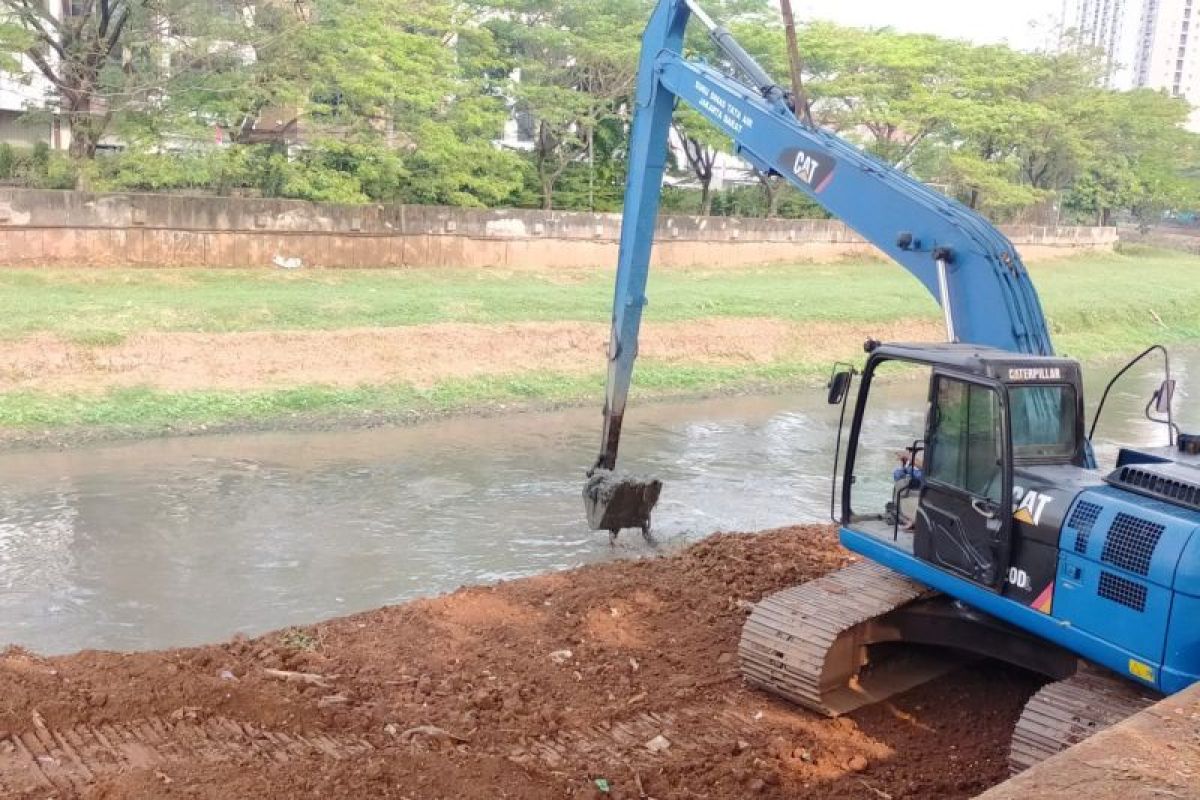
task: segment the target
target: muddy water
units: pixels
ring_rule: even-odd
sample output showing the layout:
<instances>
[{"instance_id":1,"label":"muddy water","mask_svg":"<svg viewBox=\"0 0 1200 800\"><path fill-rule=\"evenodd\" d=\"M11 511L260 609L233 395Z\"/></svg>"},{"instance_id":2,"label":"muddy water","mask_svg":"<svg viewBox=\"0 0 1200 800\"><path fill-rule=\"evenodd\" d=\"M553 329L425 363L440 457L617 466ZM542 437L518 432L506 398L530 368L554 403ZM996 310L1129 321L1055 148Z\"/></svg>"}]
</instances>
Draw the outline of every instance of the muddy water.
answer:
<instances>
[{"instance_id":1,"label":"muddy water","mask_svg":"<svg viewBox=\"0 0 1200 800\"><path fill-rule=\"evenodd\" d=\"M584 470L594 453L600 426L595 409L449 421L415 427L355 432L266 434L151 441L61 452L0 455L0 644L20 644L49 654L85 648L130 649L185 645L297 624L455 588L619 557L637 557L721 530L750 530L829 518L829 471L837 419L816 388L786 395L635 407L627 421L622 463L663 478L667 486L657 514L656 546L629 532L611 549L605 535L586 531L579 494ZM1101 434L1125 428L1131 441L1159 442L1162 429L1137 420L1156 378L1148 370L1128 380L1113 398ZM890 387L889 422L919 430L923 386L913 383ZM1199 351L1176 355L1180 383L1200 371ZM871 454L864 469L886 474L892 468L891 452ZM1192 429L1200 428L1200 410L1193 404ZM1106 378L1113 368L1100 366L1089 374Z\"/></svg>"}]
</instances>

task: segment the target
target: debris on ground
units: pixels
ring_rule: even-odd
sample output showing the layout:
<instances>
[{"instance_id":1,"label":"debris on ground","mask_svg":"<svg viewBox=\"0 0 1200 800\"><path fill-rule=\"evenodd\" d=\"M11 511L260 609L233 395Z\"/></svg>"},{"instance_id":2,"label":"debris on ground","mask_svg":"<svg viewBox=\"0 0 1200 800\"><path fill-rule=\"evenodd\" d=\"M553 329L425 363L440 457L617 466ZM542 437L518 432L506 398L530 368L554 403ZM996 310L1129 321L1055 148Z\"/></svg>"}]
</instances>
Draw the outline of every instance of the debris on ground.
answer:
<instances>
[{"instance_id":1,"label":"debris on ground","mask_svg":"<svg viewBox=\"0 0 1200 800\"><path fill-rule=\"evenodd\" d=\"M645 744L645 748L652 753L662 753L669 749L671 745L670 741L660 734L656 736Z\"/></svg>"},{"instance_id":2,"label":"debris on ground","mask_svg":"<svg viewBox=\"0 0 1200 800\"><path fill-rule=\"evenodd\" d=\"M837 721L820 717L745 687L727 653L735 652L746 603L840 567L848 560L830 527L801 527L750 535L717 534L672 556L600 564L407 603L296 629L204 647L129 654L90 652L47 659L14 647L0 653L0 795L6 798L359 798L657 798L821 797L830 800L969 798L1005 778L1008 734L1036 683L1022 673L997 666L976 666ZM571 653L562 665L546 654Z\"/></svg>"}]
</instances>

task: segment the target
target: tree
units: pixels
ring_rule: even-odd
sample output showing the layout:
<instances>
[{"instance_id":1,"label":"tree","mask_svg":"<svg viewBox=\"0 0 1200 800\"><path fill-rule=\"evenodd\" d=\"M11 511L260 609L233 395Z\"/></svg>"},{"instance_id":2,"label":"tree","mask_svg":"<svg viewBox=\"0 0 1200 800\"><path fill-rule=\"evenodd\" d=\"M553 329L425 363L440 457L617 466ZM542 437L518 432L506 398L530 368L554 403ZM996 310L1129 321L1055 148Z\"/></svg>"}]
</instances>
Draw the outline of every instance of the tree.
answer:
<instances>
[{"instance_id":1,"label":"tree","mask_svg":"<svg viewBox=\"0 0 1200 800\"><path fill-rule=\"evenodd\" d=\"M859 30L821 22L806 27L799 40L811 78L805 83L815 99L823 124L852 137L865 137L868 149L882 160L902 168L909 164L918 148L945 130L953 96L959 91L956 68L967 45L929 35L903 34L888 30Z\"/></svg>"},{"instance_id":2,"label":"tree","mask_svg":"<svg viewBox=\"0 0 1200 800\"><path fill-rule=\"evenodd\" d=\"M502 128L506 111L493 75L504 67L491 30L478 24L478 8L448 0L315 0L312 23L305 25L290 54L291 90L305 106L305 126L312 131L355 142L392 148L401 156L412 179L398 187L398 195L374 199L397 199L414 202L476 205L500 203L523 183L521 164L512 154L494 151L490 142Z\"/></svg>"},{"instance_id":3,"label":"tree","mask_svg":"<svg viewBox=\"0 0 1200 800\"><path fill-rule=\"evenodd\" d=\"M128 112L119 120L122 138L131 151L160 152L186 130L197 136L215 124L236 132L234 149L246 149L247 157L223 159L241 167L212 174L213 183L227 191L234 176L267 195L347 202L385 201L472 205L500 204L523 184L522 163L513 154L494 151L490 141L502 126L506 111L490 77L499 56L489 31L479 26L469 6L450 0L312 0L299 14L291 5L263 1L239 50L253 52L239 70L196 60L173 74L170 89L152 115ZM266 112L296 121L295 127L267 144L250 146L253 122ZM215 45L235 35L210 25L203 29L187 28L196 55L231 49Z\"/></svg>"},{"instance_id":4,"label":"tree","mask_svg":"<svg viewBox=\"0 0 1200 800\"><path fill-rule=\"evenodd\" d=\"M694 111L682 108L676 111L673 127L684 155L685 165L700 186L700 200L698 212L702 216L709 216L712 208L712 185L715 165L721 150L729 150L729 139Z\"/></svg>"},{"instance_id":5,"label":"tree","mask_svg":"<svg viewBox=\"0 0 1200 800\"><path fill-rule=\"evenodd\" d=\"M766 173L754 167L753 172L761 187L763 192L765 207L763 215L767 218L773 218L779 216L779 205L785 186L782 177L776 174Z\"/></svg>"},{"instance_id":6,"label":"tree","mask_svg":"<svg viewBox=\"0 0 1200 800\"><path fill-rule=\"evenodd\" d=\"M1002 217L1039 200L1039 194L1021 184L1021 170L1017 152L1017 143L1032 123L1036 109L1021 96L1035 77L1030 58L1002 46L988 46L967 51L957 68L960 72L960 87L949 108L951 122L940 138L943 150L931 165L937 175L968 207Z\"/></svg>"},{"instance_id":7,"label":"tree","mask_svg":"<svg viewBox=\"0 0 1200 800\"><path fill-rule=\"evenodd\" d=\"M639 39L653 0L141 0L70 0L65 18L53 12L64 0L0 0L0 55L0 67L49 86L49 105L70 127L73 166L44 147L34 159L14 152L8 170L32 185L69 185L76 174L107 188L234 190L246 186L267 195L358 202L372 201L615 209L622 199ZM815 118L879 159L937 185L989 216L1009 219L1057 199L1068 216L1108 224L1124 211L1146 219L1200 202L1199 137L1183 130L1187 104L1152 91L1114 92L1101 86L1104 65L1086 47L1060 53L1031 53L878 29L861 30L814 22L801 30L801 51ZM698 113L681 107L674 122L682 170L694 176L698 192L672 191L671 202L698 205L701 213L804 214L815 209L776 175L754 173L759 184L714 191L715 169L732 144ZM777 79L789 72L778 12L768 0L711 0L710 8ZM514 110L533 118L533 148L528 154L497 149L494 143ZM684 45L688 55L734 75L737 69L694 24ZM266 143L252 123L268 113L298 118L299 128ZM92 162L102 140L122 148L122 155Z\"/></svg>"},{"instance_id":8,"label":"tree","mask_svg":"<svg viewBox=\"0 0 1200 800\"><path fill-rule=\"evenodd\" d=\"M1196 164L1200 146L1200 137L1182 129L1190 110L1183 99L1148 90L1129 92L1099 91L1091 98L1083 118L1088 122L1085 134L1093 145L1084 155L1077 178L1068 186L1064 204L1071 211L1088 216L1095 224L1110 225L1117 210L1127 209L1142 221L1151 221L1167 210L1189 207L1200 199L1200 181L1187 173Z\"/></svg>"},{"instance_id":9,"label":"tree","mask_svg":"<svg viewBox=\"0 0 1200 800\"><path fill-rule=\"evenodd\" d=\"M272 0L220 0L209 5L170 0L174 5L159 7L162 23L171 36L163 48L161 74L162 90L153 104L126 107L115 120L117 133L133 149L158 147L180 137L207 144L216 126L238 138L264 108L301 107L306 87L294 67L312 16L312 7L304 0L289 4Z\"/></svg>"},{"instance_id":10,"label":"tree","mask_svg":"<svg viewBox=\"0 0 1200 800\"><path fill-rule=\"evenodd\" d=\"M496 15L485 24L494 34L508 60L509 74L514 76L507 90L520 110L533 114L536 127L532 159L543 209L553 209L557 184L571 166L595 154L595 130L607 119L628 117L628 98L633 91L640 34L651 7L648 0L568 0L559 3L548 0L499 0L490 4Z\"/></svg>"},{"instance_id":11,"label":"tree","mask_svg":"<svg viewBox=\"0 0 1200 800\"><path fill-rule=\"evenodd\" d=\"M26 81L39 76L50 85L49 111L66 119L70 133L70 156L77 161L90 160L115 120L172 118L166 104L170 98L198 98L204 89L229 94L228 78L245 83L255 75L253 54L254 20L275 6L267 0L220 0L202 5L181 0L84 0L47 3L42 0L0 0L0 9L10 21L0 28L0 49L23 54L27 60L14 66Z\"/></svg>"},{"instance_id":12,"label":"tree","mask_svg":"<svg viewBox=\"0 0 1200 800\"><path fill-rule=\"evenodd\" d=\"M567 167L555 188L555 204L558 208L596 211L619 211L623 203L627 171L626 150L628 146L627 121L619 116L613 116L600 121L592 132L590 146L584 157Z\"/></svg>"},{"instance_id":13,"label":"tree","mask_svg":"<svg viewBox=\"0 0 1200 800\"><path fill-rule=\"evenodd\" d=\"M898 33L889 29L857 29L818 20L800 29L798 37L807 94L817 123L861 142L883 161L905 168L916 158L918 149L944 131L955 94L959 91L956 68L969 44L928 35ZM773 15L765 21L758 18L734 25L738 38L778 80L783 80L789 69L783 33Z\"/></svg>"},{"instance_id":14,"label":"tree","mask_svg":"<svg viewBox=\"0 0 1200 800\"><path fill-rule=\"evenodd\" d=\"M129 84L123 77L129 64L132 40L136 36L145 41L150 15L145 0L88 0L80 5L67 4L73 13L60 17L49 10L49 5L38 0L0 0L0 7L12 21L0 32L5 38L0 44L7 52L23 52L36 69L53 86L57 110L67 118L71 134L70 153L76 159L92 157L113 113L109 95Z\"/></svg>"}]
</instances>

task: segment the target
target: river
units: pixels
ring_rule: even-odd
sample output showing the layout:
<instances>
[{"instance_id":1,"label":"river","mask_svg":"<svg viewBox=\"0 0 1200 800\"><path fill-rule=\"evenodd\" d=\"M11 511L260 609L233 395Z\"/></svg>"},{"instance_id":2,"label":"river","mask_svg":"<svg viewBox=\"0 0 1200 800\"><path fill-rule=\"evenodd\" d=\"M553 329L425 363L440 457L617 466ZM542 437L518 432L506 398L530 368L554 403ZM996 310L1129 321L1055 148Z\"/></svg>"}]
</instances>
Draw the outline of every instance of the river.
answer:
<instances>
[{"instance_id":1,"label":"river","mask_svg":"<svg viewBox=\"0 0 1200 800\"><path fill-rule=\"evenodd\" d=\"M747 531L829 519L830 474L837 419L818 388L771 396L632 406L627 417L621 464L663 478L666 485L656 518L655 544L627 532L610 548L607 535L586 531L580 494L584 471L595 454L601 420L596 409L447 420L410 427L322 433L298 432L150 440L69 450L0 454L0 644L18 644L48 654L91 648L126 650L188 645L299 624L454 589L461 585L502 580L614 558L643 556L723 530ZM1132 443L1166 443L1163 428L1141 420L1142 407L1160 376L1157 366L1132 372L1111 399L1097 444L1102 463L1114 454L1109 431ZM912 382L892 388L897 423L920 425L917 407L926 387ZM1200 350L1179 351L1173 366L1183 388L1189 373L1200 374ZM1181 391L1176 404L1186 428L1200 429L1200 409ZM1089 397L1094 401L1116 366L1109 363L1089 369ZM890 473L892 452L871 453L863 469Z\"/></svg>"}]
</instances>

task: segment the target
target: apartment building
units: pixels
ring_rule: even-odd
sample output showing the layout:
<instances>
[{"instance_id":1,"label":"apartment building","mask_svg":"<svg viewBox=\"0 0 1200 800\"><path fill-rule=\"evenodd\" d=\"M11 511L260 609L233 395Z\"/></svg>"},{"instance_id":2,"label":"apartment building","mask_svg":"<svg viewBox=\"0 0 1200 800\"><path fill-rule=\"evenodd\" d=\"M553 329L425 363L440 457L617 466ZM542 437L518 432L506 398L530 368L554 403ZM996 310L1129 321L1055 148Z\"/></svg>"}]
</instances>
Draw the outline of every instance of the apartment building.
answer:
<instances>
[{"instance_id":1,"label":"apartment building","mask_svg":"<svg viewBox=\"0 0 1200 800\"><path fill-rule=\"evenodd\" d=\"M1063 43L1096 47L1104 52L1108 69L1107 84L1116 89L1146 88L1164 91L1187 100L1195 107L1200 106L1200 33L1197 29L1200 0L1062 0L1062 29L1070 34ZM1200 108L1193 112L1188 128L1200 132Z\"/></svg>"},{"instance_id":2,"label":"apartment building","mask_svg":"<svg viewBox=\"0 0 1200 800\"><path fill-rule=\"evenodd\" d=\"M1175 96L1185 98L1194 106L1200 105L1200 0L1144 0L1138 34L1134 65L1135 86L1164 90ZM1200 109L1193 112L1189 127L1200 132Z\"/></svg>"},{"instance_id":3,"label":"apartment building","mask_svg":"<svg viewBox=\"0 0 1200 800\"><path fill-rule=\"evenodd\" d=\"M26 56L19 56L21 63L20 73L0 72L0 142L29 148L41 140L56 148L65 149L69 146L69 130L50 113L43 115L30 115L26 112L46 109L53 94L53 87ZM60 20L70 11L69 0L46 0L47 13Z\"/></svg>"},{"instance_id":4,"label":"apartment building","mask_svg":"<svg viewBox=\"0 0 1200 800\"><path fill-rule=\"evenodd\" d=\"M1122 71L1127 63L1125 56L1127 51L1128 29L1127 19L1130 0L1064 0L1062 15L1064 28L1072 32L1075 43L1099 49L1105 55L1106 78L1109 85L1115 87L1129 81Z\"/></svg>"}]
</instances>

